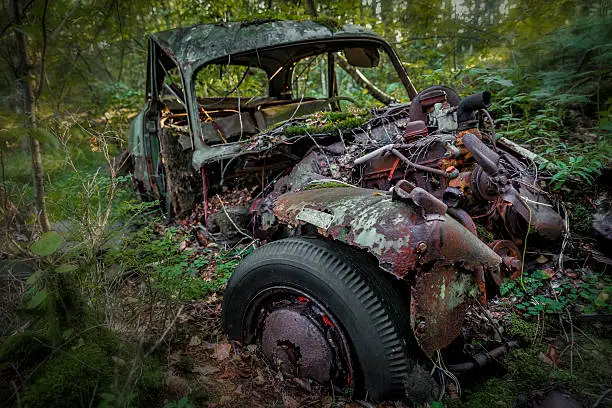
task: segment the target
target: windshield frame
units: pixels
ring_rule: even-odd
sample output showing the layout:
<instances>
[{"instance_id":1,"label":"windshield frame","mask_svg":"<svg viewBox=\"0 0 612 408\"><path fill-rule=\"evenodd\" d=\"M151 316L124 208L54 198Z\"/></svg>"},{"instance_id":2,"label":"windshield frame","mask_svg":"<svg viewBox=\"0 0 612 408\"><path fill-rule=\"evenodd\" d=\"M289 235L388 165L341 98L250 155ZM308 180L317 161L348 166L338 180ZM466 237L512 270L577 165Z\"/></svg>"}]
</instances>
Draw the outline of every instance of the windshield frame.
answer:
<instances>
[{"instance_id":1,"label":"windshield frame","mask_svg":"<svg viewBox=\"0 0 612 408\"><path fill-rule=\"evenodd\" d=\"M196 88L196 80L198 72L206 65L215 64L221 64L233 58L238 60L242 57L251 55L255 52L258 57L277 50L288 49L299 50L310 46L327 47L331 49L337 48L363 46L375 46L386 52L401 82L406 89L408 95L411 100L416 96L417 92L397 54L393 48L387 41L377 38L347 37L319 40L312 40L279 45L232 54L194 66L186 72L182 70L180 75L184 75L183 82L186 86L185 90L187 107L192 137L196 150L211 147L203 141L202 122L199 115ZM281 65L286 66L291 65L298 60L313 55L321 54L318 50L309 54L307 53L295 59L287 58ZM269 78L274 73L263 67L250 63L256 67L261 68L268 73ZM291 70L283 69L284 73L289 73L288 81L291 85ZM269 86L273 86L271 80ZM275 94L271 91L270 96Z\"/></svg>"}]
</instances>

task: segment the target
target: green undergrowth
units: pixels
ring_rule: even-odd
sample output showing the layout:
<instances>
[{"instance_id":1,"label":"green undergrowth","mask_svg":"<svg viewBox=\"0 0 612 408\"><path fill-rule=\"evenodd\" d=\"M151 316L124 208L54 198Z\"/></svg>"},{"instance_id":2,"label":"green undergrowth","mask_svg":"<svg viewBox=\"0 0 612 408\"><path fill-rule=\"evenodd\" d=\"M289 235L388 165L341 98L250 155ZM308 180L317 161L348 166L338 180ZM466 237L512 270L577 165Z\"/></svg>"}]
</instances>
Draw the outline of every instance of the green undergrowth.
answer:
<instances>
[{"instance_id":1,"label":"green undergrowth","mask_svg":"<svg viewBox=\"0 0 612 408\"><path fill-rule=\"evenodd\" d=\"M567 24L562 25L543 36L517 45L512 51L512 61L497 62L489 61L487 66L480 61L473 61L474 66L452 71L441 67L416 80L428 85L445 84L456 88L462 97L481 91L488 90L493 94L493 103L489 109L494 117L497 136L507 138L525 146L549 162L539 165L539 176L548 183L548 188L559 189L571 182L576 186L592 185L612 163L612 99L609 94L612 90L612 54L609 47L612 36L611 23L612 15L609 10L602 11L594 7L589 12Z\"/></svg>"},{"instance_id":2,"label":"green undergrowth","mask_svg":"<svg viewBox=\"0 0 612 408\"><path fill-rule=\"evenodd\" d=\"M248 251L241 253L237 251L226 251L215 248L208 248L197 250L189 246L183 250L179 249L182 242L186 243L193 238L188 231L177 227L168 228L162 233L155 229L155 224L150 224L132 233L128 238L124 239L122 246L116 250L110 251L107 255L106 262L118 264L126 270L136 272L149 279L155 295L163 299L182 300L200 299L208 294L221 290L225 285L242 256L246 255Z\"/></svg>"},{"instance_id":3,"label":"green undergrowth","mask_svg":"<svg viewBox=\"0 0 612 408\"><path fill-rule=\"evenodd\" d=\"M580 314L610 314L612 309L609 300L612 293L612 283L607 275L586 270L569 271L558 274L543 270L527 272L520 280L505 280L500 289L501 294L500 305L504 308L505 338L518 342L519 346L498 361L497 374L462 378L462 384L467 383L460 399L445 397L444 402L447 407L467 407L474 408L519 406L539 392L545 393L554 389L566 391L584 406L592 406L597 398L609 385L609 380L612 376L612 342L606 334L606 326L598 326L580 322Z\"/></svg>"},{"instance_id":4,"label":"green undergrowth","mask_svg":"<svg viewBox=\"0 0 612 408\"><path fill-rule=\"evenodd\" d=\"M563 275L554 279L545 271L537 270L528 273L516 280L505 280L500 287L500 294L509 298L513 308L519 314L536 317L542 314L589 313L601 313L608 314L612 313L612 303L610 299L612 292L612 279L604 273L597 273L587 270L571 272L574 277L570 278Z\"/></svg>"},{"instance_id":5,"label":"green undergrowth","mask_svg":"<svg viewBox=\"0 0 612 408\"><path fill-rule=\"evenodd\" d=\"M99 179L108 178L108 165L103 154L99 151L93 148L88 135L80 126L74 125L69 130L72 134L66 142L56 135L61 131L57 129L39 129L39 139L41 144L42 162L45 178L45 190L48 214L51 222L64 220L71 211L67 207L78 203L83 184L89 181L99 172ZM0 139L0 143L5 143L3 154L3 184L7 189L8 197L19 210L26 222L33 222L34 200L34 195L31 158L27 147L23 139L13 138L2 136L7 140ZM122 147L116 144L109 144L111 156L119 153ZM122 200L127 198L127 194L134 194L128 189L123 189L118 198ZM78 170L78 175L69 163L68 158Z\"/></svg>"},{"instance_id":6,"label":"green undergrowth","mask_svg":"<svg viewBox=\"0 0 612 408\"><path fill-rule=\"evenodd\" d=\"M563 197L569 216L570 229L572 233L576 233L583 236L589 236L593 231L594 214L596 210L596 206L603 203L598 203L596 197L593 197L593 192L585 194L582 190L577 189L573 189L570 191L564 192Z\"/></svg>"},{"instance_id":7,"label":"green undergrowth","mask_svg":"<svg viewBox=\"0 0 612 408\"><path fill-rule=\"evenodd\" d=\"M124 406L145 407L155 402L163 383L163 377L160 363L153 357L143 357L136 347L123 341L109 330L101 327L95 327L78 333L69 333L60 348L51 346L51 341L41 332L31 331L19 334L3 339L0 349L0 364L11 367L19 373L20 382L19 401L11 388L3 387L5 383L0 383L0 399L7 402L9 406L45 407L71 407L104 406L104 402L112 398L123 398L125 402ZM124 385L128 379L132 379L130 389L120 390L119 384ZM129 374L133 370L137 375Z\"/></svg>"},{"instance_id":8,"label":"green undergrowth","mask_svg":"<svg viewBox=\"0 0 612 408\"><path fill-rule=\"evenodd\" d=\"M593 332L586 335L576 334L574 346L558 350L560 361L559 367L554 367L544 362L542 356L549 350L546 342L538 340L528 344L522 348L511 351L507 356L500 360L504 373L496 376L483 377L464 388L461 399L452 399L447 396L443 401L447 408L456 408L460 407L473 408L505 407L509 408L518 406L520 401L534 396L539 392L547 392L554 389L567 391L572 397L586 406L592 406L596 399L606 388L612 375L612 344L609 339L599 337ZM522 335L528 337L533 333L529 332Z\"/></svg>"}]
</instances>

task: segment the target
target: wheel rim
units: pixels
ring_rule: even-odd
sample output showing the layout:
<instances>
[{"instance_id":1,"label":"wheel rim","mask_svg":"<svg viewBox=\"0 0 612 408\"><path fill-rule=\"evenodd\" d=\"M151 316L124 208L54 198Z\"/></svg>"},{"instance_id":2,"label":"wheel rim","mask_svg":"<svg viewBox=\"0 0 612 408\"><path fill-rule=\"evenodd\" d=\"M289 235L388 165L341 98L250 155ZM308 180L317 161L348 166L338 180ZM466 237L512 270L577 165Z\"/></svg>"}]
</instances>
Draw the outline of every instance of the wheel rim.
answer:
<instances>
[{"instance_id":1,"label":"wheel rim","mask_svg":"<svg viewBox=\"0 0 612 408\"><path fill-rule=\"evenodd\" d=\"M328 310L312 296L296 288L276 286L261 291L251 303L246 319L247 339L257 343L267 360L284 373L299 377L306 377L325 385L331 384L337 390L346 392L353 388L353 367L349 344L338 322Z\"/></svg>"}]
</instances>

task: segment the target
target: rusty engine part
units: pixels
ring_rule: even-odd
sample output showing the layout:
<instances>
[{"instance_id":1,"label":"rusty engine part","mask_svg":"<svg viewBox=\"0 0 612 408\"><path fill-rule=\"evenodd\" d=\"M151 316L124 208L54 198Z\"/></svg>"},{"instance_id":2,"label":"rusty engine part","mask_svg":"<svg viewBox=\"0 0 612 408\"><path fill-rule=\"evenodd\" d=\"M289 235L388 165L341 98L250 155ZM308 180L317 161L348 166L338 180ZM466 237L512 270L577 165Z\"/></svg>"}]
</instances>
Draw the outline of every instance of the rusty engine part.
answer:
<instances>
[{"instance_id":1,"label":"rusty engine part","mask_svg":"<svg viewBox=\"0 0 612 408\"><path fill-rule=\"evenodd\" d=\"M516 279L521 271L521 266L522 256L518 247L512 242L508 240L495 240L489 244L489 247L502 258L503 264L499 271L495 271L491 270L491 274L490 276L493 282L498 286L500 286L505 278Z\"/></svg>"},{"instance_id":2,"label":"rusty engine part","mask_svg":"<svg viewBox=\"0 0 612 408\"><path fill-rule=\"evenodd\" d=\"M560 216L553 210L548 198L539 194L534 180L521 162L509 152L500 150L496 153L483 142L483 136L477 127L476 112L485 112L492 100L489 92L480 92L458 101L454 94L443 87L431 87L419 94L410 109L411 117L417 120L414 125L407 127L402 142L383 146L356 159L355 166L363 165L366 170L362 185L366 187L389 188L403 178L424 189L440 199L452 209L448 212L475 234L477 229L472 217L476 217L488 229L492 229L503 238L521 244L528 232L536 235L544 241L553 242L562 234L562 224ZM510 267L514 268L510 276L516 273L519 266L511 262ZM427 131L423 127L425 120L428 124Z\"/></svg>"},{"instance_id":3,"label":"rusty engine part","mask_svg":"<svg viewBox=\"0 0 612 408\"><path fill-rule=\"evenodd\" d=\"M428 114L433 108L436 103L445 103L452 107L458 106L460 102L460 98L456 91L451 88L444 86L431 86L418 93L410 105L409 114L411 121L428 121Z\"/></svg>"},{"instance_id":4,"label":"rusty engine part","mask_svg":"<svg viewBox=\"0 0 612 408\"><path fill-rule=\"evenodd\" d=\"M492 99L491 93L487 91L483 91L469 96L465 98L463 98L457 107L457 116L458 128L460 131L477 127L477 121L475 117L475 112L484 109L486 109L491 105Z\"/></svg>"}]
</instances>

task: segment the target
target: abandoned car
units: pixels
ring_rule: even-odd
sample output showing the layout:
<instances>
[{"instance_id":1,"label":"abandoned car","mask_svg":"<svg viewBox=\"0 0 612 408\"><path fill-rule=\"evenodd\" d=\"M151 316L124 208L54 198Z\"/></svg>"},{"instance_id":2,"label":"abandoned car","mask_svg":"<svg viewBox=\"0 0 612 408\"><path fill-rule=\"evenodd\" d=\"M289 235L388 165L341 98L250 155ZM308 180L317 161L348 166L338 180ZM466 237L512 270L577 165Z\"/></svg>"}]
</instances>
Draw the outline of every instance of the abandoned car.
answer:
<instances>
[{"instance_id":1,"label":"abandoned car","mask_svg":"<svg viewBox=\"0 0 612 408\"><path fill-rule=\"evenodd\" d=\"M487 91L462 98L450 87L436 85L417 92L392 47L381 37L363 28L304 21L262 21L193 26L150 35L147 69L146 106L131 125L130 145L136 185L142 196L159 200L167 216L177 218L196 213L207 236L230 244L254 242L264 244L244 259L230 279L223 300L223 324L230 338L245 344L257 344L267 359L281 370L371 400L399 398L418 400L431 399L437 386L429 372L444 351L459 338L467 308L476 301L483 303L503 280L521 272L521 249L525 241L554 242L562 233L562 220L537 182L533 157L509 141L495 138L493 121L486 109L492 102ZM466 356L457 347L443 355L450 371L474 366L491 357Z\"/></svg>"}]
</instances>

